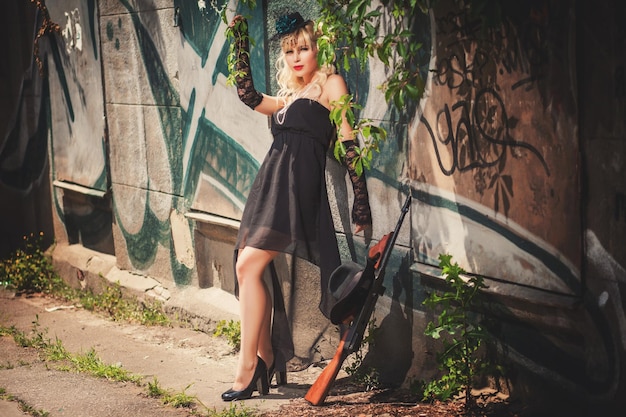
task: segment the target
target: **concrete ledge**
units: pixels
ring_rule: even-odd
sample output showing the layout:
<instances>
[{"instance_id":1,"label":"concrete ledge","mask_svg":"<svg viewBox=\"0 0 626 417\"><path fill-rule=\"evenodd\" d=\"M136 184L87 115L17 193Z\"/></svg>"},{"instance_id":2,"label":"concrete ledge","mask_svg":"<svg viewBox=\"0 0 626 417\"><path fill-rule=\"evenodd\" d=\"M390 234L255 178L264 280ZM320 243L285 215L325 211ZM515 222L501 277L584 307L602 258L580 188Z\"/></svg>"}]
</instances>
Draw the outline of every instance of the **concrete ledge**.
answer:
<instances>
[{"instance_id":1,"label":"concrete ledge","mask_svg":"<svg viewBox=\"0 0 626 417\"><path fill-rule=\"evenodd\" d=\"M188 287L177 287L172 289L171 296L167 301L164 306L167 313L188 324L193 328L203 332L212 334L220 320L239 320L238 309L238 302L233 295L218 288L214 288L202 289L188 286Z\"/></svg>"},{"instance_id":2,"label":"concrete ledge","mask_svg":"<svg viewBox=\"0 0 626 417\"><path fill-rule=\"evenodd\" d=\"M166 313L198 330L211 334L220 320L238 320L238 302L233 295L218 288L212 288L202 289L190 286L176 287L174 283L163 284L154 278L137 273L120 269L116 265L116 257L88 249L80 245L58 245L51 249L49 253L56 271L68 284L74 288L92 291L99 294L108 286L118 283L125 294L131 294L140 299L154 299L162 302Z\"/></svg>"},{"instance_id":3,"label":"concrete ledge","mask_svg":"<svg viewBox=\"0 0 626 417\"><path fill-rule=\"evenodd\" d=\"M170 294L167 288L163 287L160 282L153 278L114 267L105 276L106 280L112 283L118 283L123 288L139 296L149 295L157 299L162 302L166 301L170 298Z\"/></svg>"},{"instance_id":4,"label":"concrete ledge","mask_svg":"<svg viewBox=\"0 0 626 417\"><path fill-rule=\"evenodd\" d=\"M80 245L55 245L49 252L51 256L53 265L61 277L73 288L88 289L97 293L102 291L106 275L115 267L116 261L114 256L105 254L88 249Z\"/></svg>"},{"instance_id":5,"label":"concrete ledge","mask_svg":"<svg viewBox=\"0 0 626 417\"><path fill-rule=\"evenodd\" d=\"M95 197L102 198L106 195L106 191L99 190L87 187L82 186L78 184L71 183L63 181L56 180L52 182L54 186L60 188L73 191L82 194Z\"/></svg>"}]
</instances>

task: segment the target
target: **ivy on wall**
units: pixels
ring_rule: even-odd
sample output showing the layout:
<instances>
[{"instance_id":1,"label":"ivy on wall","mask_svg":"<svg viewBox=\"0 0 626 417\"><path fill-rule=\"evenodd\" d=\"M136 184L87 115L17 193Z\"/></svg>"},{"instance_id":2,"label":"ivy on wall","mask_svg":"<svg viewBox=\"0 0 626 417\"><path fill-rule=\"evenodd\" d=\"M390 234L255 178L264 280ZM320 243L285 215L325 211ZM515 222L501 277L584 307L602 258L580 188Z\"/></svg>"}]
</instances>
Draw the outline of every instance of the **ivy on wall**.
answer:
<instances>
[{"instance_id":1,"label":"ivy on wall","mask_svg":"<svg viewBox=\"0 0 626 417\"><path fill-rule=\"evenodd\" d=\"M39 40L48 34L59 33L61 30L59 25L51 20L47 7L44 0L30 0L40 11L42 18L41 22L34 40L33 48L34 46L33 52L40 74L44 76L44 66L39 53Z\"/></svg>"},{"instance_id":2,"label":"ivy on wall","mask_svg":"<svg viewBox=\"0 0 626 417\"><path fill-rule=\"evenodd\" d=\"M348 72L354 62L363 70L370 59L378 59L389 69L387 78L380 87L384 93L386 101L402 111L409 100L417 101L422 97L425 85L420 66L420 51L422 44L417 41L414 28L416 17L428 11L427 0L413 0L403 1L383 0L375 3L371 0L334 1L330 0L318 0L320 7L318 50L318 61L322 64L332 63ZM357 150L358 157L354 161L358 175L369 166L374 154L378 152L380 143L386 139L387 133L383 128L366 119L356 120L353 110L360 107L353 102L353 98L350 94L340 99L330 117L336 125L340 125L341 118L344 114L362 140ZM336 159L342 158L346 152L341 143L337 140L334 152Z\"/></svg>"},{"instance_id":3,"label":"ivy on wall","mask_svg":"<svg viewBox=\"0 0 626 417\"><path fill-rule=\"evenodd\" d=\"M322 34L318 40L318 59L321 63L334 62L346 70L350 70L350 63L353 58L364 68L370 58L378 59L389 68L387 80L380 88L384 91L386 100L396 106L399 110L403 109L408 100L420 100L424 90L424 81L420 71L419 52L423 45L415 38L415 33L412 29L417 15L428 12L428 0L407 0L403 1L383 0L374 8L371 0L334 1L330 0L318 0L321 7L321 15L319 21L319 28Z\"/></svg>"},{"instance_id":4,"label":"ivy on wall","mask_svg":"<svg viewBox=\"0 0 626 417\"><path fill-rule=\"evenodd\" d=\"M356 58L363 67L370 57L380 59L386 66L391 66L390 77L384 88L387 93L386 98L402 106L406 97L419 98L423 90L423 83L415 58L422 45L416 41L411 28L417 13L427 13L429 0L407 0L403 1L383 0L372 8L372 0L317 0L320 8L320 15L317 21L321 35L318 40L319 60L320 64L335 63L349 71L351 58ZM212 2L213 10L220 15L224 23L228 26L227 3L218 8ZM242 0L243 4L250 9L256 8L256 0Z\"/></svg>"},{"instance_id":5,"label":"ivy on wall","mask_svg":"<svg viewBox=\"0 0 626 417\"><path fill-rule=\"evenodd\" d=\"M371 0L335 1L317 0L320 7L320 16L317 20L319 34L318 43L318 60L321 65L332 63L348 71L354 59L363 69L370 58L380 59L386 66L392 69L386 82L380 87L384 90L386 100L393 103L398 109L403 109L407 100L418 100L423 94L424 84L417 58L422 45L416 41L414 33L411 29L416 13L427 13L426 0L413 0L401 2L385 0L373 8ZM368 119L357 120L354 110L361 108L353 100L352 95L346 95L336 102L330 117L337 126L341 126L340 119L345 116L362 140L357 150L358 155L354 162L356 170L359 174L370 165L374 152L378 151L380 142L386 140L387 132ZM232 85L237 74L234 42L232 42L228 60L229 75L228 83ZM341 159L346 152L340 141L337 141L334 152L336 158ZM225 6L219 12L225 24L229 24ZM256 8L256 0L242 0L248 8ZM229 27L226 32L228 37L233 38L233 29Z\"/></svg>"}]
</instances>

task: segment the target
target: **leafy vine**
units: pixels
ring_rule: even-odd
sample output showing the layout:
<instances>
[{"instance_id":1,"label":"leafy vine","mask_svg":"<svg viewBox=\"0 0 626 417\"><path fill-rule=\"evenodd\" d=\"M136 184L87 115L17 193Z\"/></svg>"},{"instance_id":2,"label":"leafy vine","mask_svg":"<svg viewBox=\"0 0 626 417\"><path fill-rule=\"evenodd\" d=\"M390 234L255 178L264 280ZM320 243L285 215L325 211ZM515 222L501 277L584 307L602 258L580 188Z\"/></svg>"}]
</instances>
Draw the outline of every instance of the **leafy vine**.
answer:
<instances>
[{"instance_id":1,"label":"leafy vine","mask_svg":"<svg viewBox=\"0 0 626 417\"><path fill-rule=\"evenodd\" d=\"M379 126L375 125L371 119L363 118L357 120L353 110L361 110L361 106L355 103L351 94L346 94L337 101L331 102L331 107L330 118L335 126L341 126L343 116L353 128L353 137L360 135L363 140L360 146L355 146L355 150L357 155L353 160L354 169L358 176L362 175L363 171L370 168L374 152L379 152L379 144L386 139L387 133L385 129ZM346 154L346 149L342 140L336 140L333 152L336 160L343 160ZM337 131L338 137L341 139L341 131L338 127Z\"/></svg>"},{"instance_id":2,"label":"leafy vine","mask_svg":"<svg viewBox=\"0 0 626 417\"><path fill-rule=\"evenodd\" d=\"M419 100L424 93L424 84L419 63L419 54L422 44L416 40L415 31L411 30L417 15L428 12L429 0L385 0L377 1L375 7L372 0L317 0L320 7L320 15L318 19L318 30L320 34L317 41L318 55L318 62L323 65L332 63L347 71L355 60L360 67L364 68L370 58L378 59L390 69L388 78L380 87L384 92L386 101L393 104L401 111L409 100ZM354 130L354 135L362 138L361 144L357 148L357 157L354 162L357 173L370 168L374 153L379 151L380 143L386 139L387 133L384 128L377 126L369 119L356 120L355 111L362 107L353 101L353 95L346 95L334 103L330 116L336 126L341 126L341 119L344 115ZM226 84L234 86L237 73L236 67L237 59L233 41L231 43L227 62L229 73ZM340 160L345 154L345 148L339 139L334 150L335 157ZM234 36L233 27L229 25L226 30L226 37L232 40ZM226 14L226 9L222 8L219 12L225 24L229 24ZM244 0L243 3L250 8L254 8L257 2L253 0Z\"/></svg>"},{"instance_id":3,"label":"leafy vine","mask_svg":"<svg viewBox=\"0 0 626 417\"><path fill-rule=\"evenodd\" d=\"M416 15L428 12L428 0L380 0L374 8L371 0L352 0L348 1L318 0L321 11L319 22L319 28L321 35L318 40L318 60L322 63L335 62L345 70L351 69L351 60L355 60L363 69L370 58L378 59L390 69L388 78L380 88L384 91L387 102L392 103L401 111L409 100L419 100L424 92L424 81L420 71L419 52L423 45L418 41L412 28Z\"/></svg>"},{"instance_id":4,"label":"leafy vine","mask_svg":"<svg viewBox=\"0 0 626 417\"><path fill-rule=\"evenodd\" d=\"M383 0L374 7L371 0L318 0L320 7L318 50L318 60L321 64L334 63L348 72L354 60L361 69L365 68L370 58L378 59L390 69L388 78L380 87L384 93L386 101L394 104L398 110L402 110L408 100L419 100L423 94L424 84L418 60L418 53L422 46L416 39L411 27L415 14L427 12L427 0L407 0L403 1ZM363 140L357 151L358 156L355 160L355 168L359 174L370 167L374 152L378 152L380 143L386 139L387 133L384 128L374 125L370 119L355 120L353 110L361 107L352 101L353 96L347 96L336 103L330 119L339 127L340 114L345 114L348 120ZM337 141L334 152L338 160L346 154L341 142Z\"/></svg>"},{"instance_id":5,"label":"leafy vine","mask_svg":"<svg viewBox=\"0 0 626 417\"><path fill-rule=\"evenodd\" d=\"M40 75L44 75L44 65L41 59L39 51L39 40L48 34L60 33L61 30L59 24L53 22L50 16L45 0L30 0L39 10L42 16L42 21L38 29L33 43L34 47L33 52L38 68Z\"/></svg>"}]
</instances>

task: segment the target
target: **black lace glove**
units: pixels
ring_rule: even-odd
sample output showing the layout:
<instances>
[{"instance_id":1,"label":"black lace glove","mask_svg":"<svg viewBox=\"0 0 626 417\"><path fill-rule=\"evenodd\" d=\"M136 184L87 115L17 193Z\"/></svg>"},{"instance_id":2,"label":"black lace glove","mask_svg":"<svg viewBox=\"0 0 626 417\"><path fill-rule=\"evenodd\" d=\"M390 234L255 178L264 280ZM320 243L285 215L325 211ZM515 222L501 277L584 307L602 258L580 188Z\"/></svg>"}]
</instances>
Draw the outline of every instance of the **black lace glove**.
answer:
<instances>
[{"instance_id":1,"label":"black lace glove","mask_svg":"<svg viewBox=\"0 0 626 417\"><path fill-rule=\"evenodd\" d=\"M237 72L235 77L238 95L241 101L254 110L260 104L263 99L263 95L259 92L255 90L250 67L249 38L247 20L242 17L238 17L233 23L233 32L235 37L236 69Z\"/></svg>"},{"instance_id":2,"label":"black lace glove","mask_svg":"<svg viewBox=\"0 0 626 417\"><path fill-rule=\"evenodd\" d=\"M363 226L367 226L372 224L371 210L370 208L368 191L364 173L360 175L357 174L353 164L354 159L357 157L357 153L355 149L355 142L352 140L342 142L346 149L346 154L343 162L347 169L352 184L354 195L354 199L352 211L352 219L353 223Z\"/></svg>"}]
</instances>

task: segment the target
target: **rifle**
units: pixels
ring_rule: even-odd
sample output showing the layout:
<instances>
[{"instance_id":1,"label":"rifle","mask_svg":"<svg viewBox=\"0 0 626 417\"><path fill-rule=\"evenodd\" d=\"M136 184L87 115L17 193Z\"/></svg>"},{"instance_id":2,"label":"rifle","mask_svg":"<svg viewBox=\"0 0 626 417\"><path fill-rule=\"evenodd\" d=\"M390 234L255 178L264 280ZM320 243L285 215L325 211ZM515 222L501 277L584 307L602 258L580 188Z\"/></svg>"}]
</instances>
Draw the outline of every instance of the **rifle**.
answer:
<instances>
[{"instance_id":1,"label":"rifle","mask_svg":"<svg viewBox=\"0 0 626 417\"><path fill-rule=\"evenodd\" d=\"M310 404L315 406L323 404L340 370L343 363L348 356L359 349L379 296L383 295L385 290L383 285L385 269L389 259L398 234L410 205L411 195L409 194L402 208L400 218L393 232L387 234L374 246L368 252L367 262L363 273L371 283L363 306L356 317L352 319L351 324L344 330L338 347L331 361L324 369L304 397Z\"/></svg>"}]
</instances>

